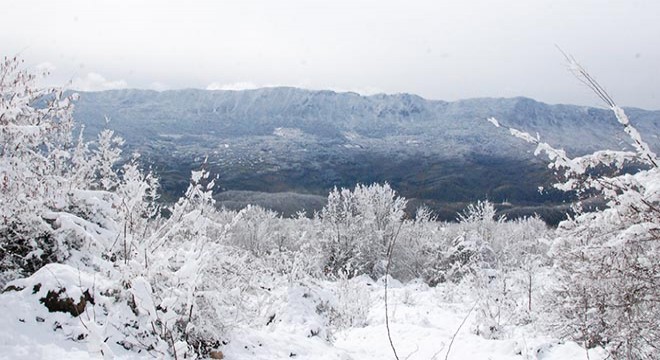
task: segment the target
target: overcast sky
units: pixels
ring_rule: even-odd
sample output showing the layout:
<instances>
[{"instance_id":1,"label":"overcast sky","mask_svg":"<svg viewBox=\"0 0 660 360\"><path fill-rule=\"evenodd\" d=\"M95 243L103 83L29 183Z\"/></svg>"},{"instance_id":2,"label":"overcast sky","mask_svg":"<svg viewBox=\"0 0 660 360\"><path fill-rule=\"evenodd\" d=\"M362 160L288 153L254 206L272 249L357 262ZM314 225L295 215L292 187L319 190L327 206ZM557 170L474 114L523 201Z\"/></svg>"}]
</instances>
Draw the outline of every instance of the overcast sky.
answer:
<instances>
[{"instance_id":1,"label":"overcast sky","mask_svg":"<svg viewBox=\"0 0 660 360\"><path fill-rule=\"evenodd\" d=\"M86 90L97 90L128 87L160 90L182 88L238 89L268 86L288 86L358 92L364 94L410 92L432 99L453 100L462 98L528 96L545 102L600 105L596 98L571 76L556 45L573 54L610 92L620 105L660 110L660 0L458 0L412 1L384 0L370 1L348 0L318 1L313 0L169 1L101 1L3 0L0 13L0 50L3 55L20 54L30 66L51 70L50 83Z\"/></svg>"}]
</instances>

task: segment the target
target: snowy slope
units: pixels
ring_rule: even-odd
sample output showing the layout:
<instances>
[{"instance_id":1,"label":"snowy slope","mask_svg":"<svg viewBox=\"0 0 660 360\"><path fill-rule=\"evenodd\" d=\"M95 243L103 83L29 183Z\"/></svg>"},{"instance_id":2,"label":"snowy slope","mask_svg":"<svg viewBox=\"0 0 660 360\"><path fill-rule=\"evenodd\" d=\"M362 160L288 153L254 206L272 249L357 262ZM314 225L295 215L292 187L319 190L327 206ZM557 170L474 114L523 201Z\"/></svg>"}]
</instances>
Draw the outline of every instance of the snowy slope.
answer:
<instances>
[{"instance_id":1,"label":"snowy slope","mask_svg":"<svg viewBox=\"0 0 660 360\"><path fill-rule=\"evenodd\" d=\"M363 276L350 280L295 283L269 290L267 295L244 301L259 301L262 305L263 322L261 326L236 326L230 333L230 340L221 349L226 359L312 359L363 360L393 358L387 335L384 318L383 281L374 282ZM533 359L556 360L585 359L585 350L572 342L563 343L544 335L532 327L512 328L505 340L488 340L474 334L474 313L470 313L473 302L463 288L449 284L430 288L422 283L414 282L404 285L391 279L389 294L390 325L395 346L401 359L444 359L449 350L449 359ZM90 275L65 265L52 264L44 268L28 279L16 281L14 285L26 289L5 291L0 306L0 359L103 359L102 349L107 358L136 359L153 358L153 354L130 352L115 343L120 339L117 331L99 325L106 315L99 304L89 304L79 319L65 313L49 313L38 299L50 288L63 284L81 284L79 288L95 286L99 291L106 285L100 274ZM342 311L347 307L364 306L364 318L342 318ZM590 350L590 359L604 359L606 354L600 350ZM29 284L43 284L36 293ZM74 297L77 289L69 288L69 295ZM107 307L117 313L123 310Z\"/></svg>"}]
</instances>

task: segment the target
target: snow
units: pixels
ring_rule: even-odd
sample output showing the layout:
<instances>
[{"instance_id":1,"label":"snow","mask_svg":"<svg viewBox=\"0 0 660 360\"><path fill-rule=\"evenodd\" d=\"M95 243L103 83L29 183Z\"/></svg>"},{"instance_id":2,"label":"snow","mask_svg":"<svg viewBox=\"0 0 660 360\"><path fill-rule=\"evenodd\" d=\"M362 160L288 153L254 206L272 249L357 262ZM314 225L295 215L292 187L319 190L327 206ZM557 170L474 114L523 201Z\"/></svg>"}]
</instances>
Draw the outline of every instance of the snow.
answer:
<instances>
[{"instance_id":1,"label":"snow","mask_svg":"<svg viewBox=\"0 0 660 360\"><path fill-rule=\"evenodd\" d=\"M377 283L368 283L358 280L354 282L368 291L372 301L366 326L335 330L328 342L318 337L298 333L300 317L293 323L281 323L277 326L265 326L261 329L242 329L235 332L235 340L222 349L227 359L276 359L294 357L298 359L378 359L393 358L386 331L384 316L383 287ZM450 287L429 288L425 285L413 282L390 290L390 324L394 344L401 359L441 359L445 357L452 337L469 311L472 303L468 302L449 302L445 299L455 296L447 293L455 290ZM489 340L476 335L471 331L474 314L468 314L468 320L458 333L450 351L449 359L519 359L523 358L555 360L585 359L585 349L572 342L563 342L538 334L532 329L519 329L507 340ZM590 359L603 359L607 356L602 350L590 350ZM308 314L303 301L288 305L299 309L300 314ZM337 283L325 283L324 291L336 291Z\"/></svg>"},{"instance_id":2,"label":"snow","mask_svg":"<svg viewBox=\"0 0 660 360\"><path fill-rule=\"evenodd\" d=\"M449 302L445 299L455 296L447 293L455 290L448 287L429 288L425 285L413 282L390 290L390 324L394 344L401 359L441 359L446 355L452 337L468 313L468 320L458 333L451 349L449 359L520 359L522 355L528 358L549 359L584 359L586 350L572 342L562 343L542 335L537 335L533 329L520 329L508 340L487 340L471 332L474 314L469 314L471 302ZM295 331L286 330L290 325L283 325L271 331L257 329L241 331L241 341L231 343L224 351L228 359L240 359L244 358L267 359L285 358L295 353L298 359L378 359L393 358L386 331L384 316L383 287L377 283L355 282L368 290L372 301L366 326L343 329L334 332L329 342L322 341L317 337L294 337ZM590 359L605 359L605 354L598 350L590 350ZM330 292L337 283L327 283L325 289Z\"/></svg>"},{"instance_id":3,"label":"snow","mask_svg":"<svg viewBox=\"0 0 660 360\"><path fill-rule=\"evenodd\" d=\"M526 141L530 143L537 143L539 139L536 139L529 134L512 128L508 129L510 130L511 135Z\"/></svg>"},{"instance_id":4,"label":"snow","mask_svg":"<svg viewBox=\"0 0 660 360\"><path fill-rule=\"evenodd\" d=\"M100 329L96 323L90 319L103 316L100 307L88 306L80 317L76 318L67 313L58 312L50 313L40 301L52 289L63 289L66 296L78 300L82 294L82 289L90 289L103 288L109 284L99 276L91 275L77 270L68 265L50 264L42 268L29 278L15 281L10 284L23 290L4 290L0 307L0 359L96 359L103 358L99 350L104 349L106 354L112 354L101 338ZM135 354L127 353L116 358L134 358ZM100 301L100 296L94 298ZM83 341L77 340L84 337Z\"/></svg>"},{"instance_id":5,"label":"snow","mask_svg":"<svg viewBox=\"0 0 660 360\"><path fill-rule=\"evenodd\" d=\"M494 117L490 117L486 120L489 122L494 125L494 126L499 128L500 126L499 122Z\"/></svg>"},{"instance_id":6,"label":"snow","mask_svg":"<svg viewBox=\"0 0 660 360\"><path fill-rule=\"evenodd\" d=\"M299 138L303 136L303 132L301 129L295 128L288 128L278 127L274 129L273 134L274 135L278 137L289 138Z\"/></svg>"},{"instance_id":7,"label":"snow","mask_svg":"<svg viewBox=\"0 0 660 360\"><path fill-rule=\"evenodd\" d=\"M393 358L385 326L383 280L373 282L365 276L348 280L295 283L270 290L262 312L264 319L261 325L239 326L230 331L230 341L220 348L226 359L335 359L340 360ZM474 334L475 313L470 310L474 303L463 287L454 285L440 285L432 288L417 280L402 285L393 279L393 287L389 291L390 325L394 344L401 359L443 359L449 350L449 359L533 359L556 360L584 359L586 354L583 348L573 342L562 342L542 334L531 326L519 327L512 330L506 339L490 340ZM85 312L92 315L75 318L65 313L50 313L37 299L50 289L67 284L67 294L73 297L80 295L82 288L103 288L109 284L99 276L87 274L66 265L51 264L46 266L29 278L12 282L11 286L26 287L19 291L5 291L0 298L0 359L100 359L102 347L107 358L130 359L153 358L147 354L127 351L114 343L113 332L98 323L103 314L98 305L89 304ZM362 326L333 326L329 320L338 304L337 296L346 286L358 289L369 297L366 321ZM152 307L147 282L138 278L133 281L133 291L141 308ZM604 351L596 349L589 352L590 359L597 360L606 358ZM31 284L42 283L41 289L33 294ZM77 340L80 333L90 333L83 340ZM456 336L450 350L448 346L456 332ZM61 329L53 330L60 323Z\"/></svg>"}]
</instances>

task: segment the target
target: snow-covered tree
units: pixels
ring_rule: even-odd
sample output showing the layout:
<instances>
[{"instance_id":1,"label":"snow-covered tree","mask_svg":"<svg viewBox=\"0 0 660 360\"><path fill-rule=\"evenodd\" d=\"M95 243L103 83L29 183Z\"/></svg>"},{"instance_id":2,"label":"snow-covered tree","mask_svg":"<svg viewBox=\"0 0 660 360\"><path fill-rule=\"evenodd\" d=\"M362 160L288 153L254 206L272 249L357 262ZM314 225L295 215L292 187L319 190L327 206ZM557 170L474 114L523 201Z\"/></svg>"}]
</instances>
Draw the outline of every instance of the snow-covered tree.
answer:
<instances>
[{"instance_id":1,"label":"snow-covered tree","mask_svg":"<svg viewBox=\"0 0 660 360\"><path fill-rule=\"evenodd\" d=\"M278 216L274 211L265 209L259 206L248 205L247 207L239 211L232 223L231 238L231 243L252 252L256 256L263 256L270 252L277 251L281 252L286 250L286 236L280 234Z\"/></svg>"},{"instance_id":2,"label":"snow-covered tree","mask_svg":"<svg viewBox=\"0 0 660 360\"><path fill-rule=\"evenodd\" d=\"M397 196L387 183L383 185L375 184L367 186L359 184L352 191L348 189L335 189L328 195L328 204L324 207L319 215L324 231L322 235L322 248L326 257L325 272L329 274L336 275L349 269L355 275L365 273L377 277L384 274L387 249L398 236L403 223L406 200Z\"/></svg>"},{"instance_id":3,"label":"snow-covered tree","mask_svg":"<svg viewBox=\"0 0 660 360\"><path fill-rule=\"evenodd\" d=\"M414 219L406 219L401 229L398 241L392 255L391 275L396 279L404 281L417 278L422 278L430 284L434 285L444 281L444 271L438 268L438 263L442 261L446 245L442 224L438 222L430 209L426 207L419 207L416 212Z\"/></svg>"},{"instance_id":4,"label":"snow-covered tree","mask_svg":"<svg viewBox=\"0 0 660 360\"><path fill-rule=\"evenodd\" d=\"M119 182L118 175L114 167L121 158L121 147L124 142L122 138L114 135L114 130L106 129L99 133L97 143L90 160L95 171L95 185L104 190L114 190Z\"/></svg>"},{"instance_id":5,"label":"snow-covered tree","mask_svg":"<svg viewBox=\"0 0 660 360\"><path fill-rule=\"evenodd\" d=\"M151 172L143 172L137 163L139 155L135 153L131 160L123 165L117 178L115 203L113 204L118 214L119 221L123 224L121 229L122 247L122 257L126 263L133 256L143 256L148 259L146 241L155 229L160 213L160 207L157 201L159 197L158 191L159 187L158 178ZM104 184L109 185L113 177Z\"/></svg>"},{"instance_id":6,"label":"snow-covered tree","mask_svg":"<svg viewBox=\"0 0 660 360\"><path fill-rule=\"evenodd\" d=\"M0 63L0 204L0 254L0 285L14 277L31 273L47 262L55 261L63 256L58 247L58 241L52 237L52 225L43 216L46 211L60 209L66 206L66 193L70 164L71 131L73 126L72 105L75 96L65 96L59 89L37 89L35 82L36 77L22 68L23 62L16 58L5 58Z\"/></svg>"},{"instance_id":7,"label":"snow-covered tree","mask_svg":"<svg viewBox=\"0 0 660 360\"><path fill-rule=\"evenodd\" d=\"M485 269L491 269L495 267L497 259L493 249L493 243L496 227L503 222L505 218L497 218L494 205L486 200L473 204L469 204L465 210L458 215L460 233L452 241L451 245L446 254L446 278L451 281L460 281L466 276L475 274Z\"/></svg>"}]
</instances>

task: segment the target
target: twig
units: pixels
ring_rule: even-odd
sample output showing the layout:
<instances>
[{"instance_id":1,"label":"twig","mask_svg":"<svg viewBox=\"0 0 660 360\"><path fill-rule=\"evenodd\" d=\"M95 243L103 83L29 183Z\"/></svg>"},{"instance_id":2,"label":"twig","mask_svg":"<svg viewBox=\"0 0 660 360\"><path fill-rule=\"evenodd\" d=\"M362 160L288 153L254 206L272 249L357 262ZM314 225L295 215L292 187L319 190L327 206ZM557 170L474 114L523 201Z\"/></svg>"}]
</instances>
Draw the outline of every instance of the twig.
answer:
<instances>
[{"instance_id":1,"label":"twig","mask_svg":"<svg viewBox=\"0 0 660 360\"><path fill-rule=\"evenodd\" d=\"M444 341L441 345L440 349L435 353L433 355L431 358L431 360L436 360L438 355L441 353L444 348L445 344L444 343Z\"/></svg>"},{"instance_id":2,"label":"twig","mask_svg":"<svg viewBox=\"0 0 660 360\"><path fill-rule=\"evenodd\" d=\"M462 322L457 329L453 335L451 340L449 344L447 352L445 356L445 360L447 360L453 344L456 337L459 332L478 303L476 301L464 318Z\"/></svg>"},{"instance_id":3,"label":"twig","mask_svg":"<svg viewBox=\"0 0 660 360\"><path fill-rule=\"evenodd\" d=\"M400 360L399 358L391 336L391 332L389 322L388 299L388 280L393 250L395 244L402 226L403 222L402 220L397 231L397 232L388 247L387 254L387 262L385 274L384 291L385 317L385 321L389 343L394 355L396 360Z\"/></svg>"},{"instance_id":4,"label":"twig","mask_svg":"<svg viewBox=\"0 0 660 360\"><path fill-rule=\"evenodd\" d=\"M417 353L420 349L419 345L416 344L416 349L412 352L406 356L404 360L407 360L411 358L413 354Z\"/></svg>"},{"instance_id":5,"label":"twig","mask_svg":"<svg viewBox=\"0 0 660 360\"><path fill-rule=\"evenodd\" d=\"M590 360L589 349L586 344L586 340L585 339L584 346L586 357L587 360Z\"/></svg>"},{"instance_id":6,"label":"twig","mask_svg":"<svg viewBox=\"0 0 660 360\"><path fill-rule=\"evenodd\" d=\"M565 58L571 70L576 78L584 84L602 100L614 113L619 123L623 126L624 130L630 137L633 141L638 154L642 159L656 169L659 165L656 155L651 151L647 143L642 140L639 133L636 128L632 126L624 112L615 102L605 89L598 83L574 57L566 53L558 46L556 46Z\"/></svg>"},{"instance_id":7,"label":"twig","mask_svg":"<svg viewBox=\"0 0 660 360\"><path fill-rule=\"evenodd\" d=\"M178 360L178 358L175 345L174 339L171 331L169 330L167 330L167 332L169 335L172 349L174 357L175 360Z\"/></svg>"}]
</instances>

